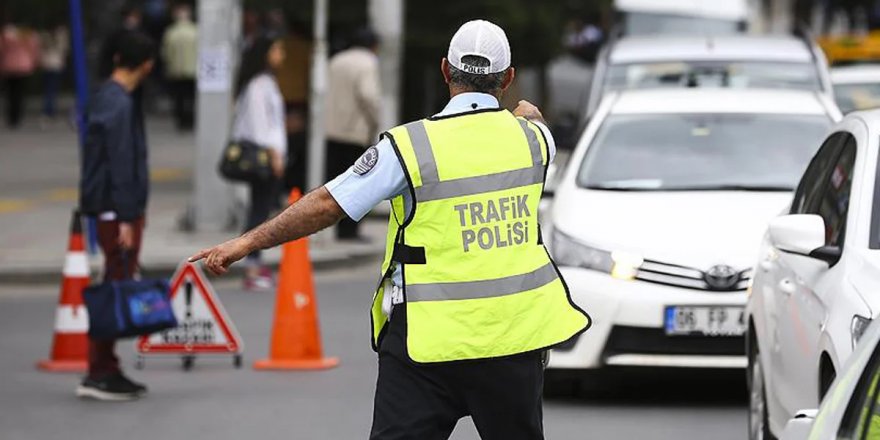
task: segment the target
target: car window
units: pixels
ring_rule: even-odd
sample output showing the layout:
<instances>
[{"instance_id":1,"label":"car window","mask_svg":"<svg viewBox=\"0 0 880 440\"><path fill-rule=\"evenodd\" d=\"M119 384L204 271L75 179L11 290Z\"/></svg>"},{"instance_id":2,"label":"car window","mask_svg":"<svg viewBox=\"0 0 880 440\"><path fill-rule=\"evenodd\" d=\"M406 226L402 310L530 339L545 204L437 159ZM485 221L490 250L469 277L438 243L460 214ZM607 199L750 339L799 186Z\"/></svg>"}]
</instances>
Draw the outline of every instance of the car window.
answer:
<instances>
[{"instance_id":1,"label":"car window","mask_svg":"<svg viewBox=\"0 0 880 440\"><path fill-rule=\"evenodd\" d=\"M866 382L866 386L859 385L852 397L847 413L841 423L840 429L838 433L838 439L843 440L853 440L861 438L880 438L880 425L873 420L878 417L874 413L879 409L877 400L880 395L877 394L877 386L880 381L880 368L869 376L870 380ZM874 437L867 436L872 430Z\"/></svg>"},{"instance_id":2,"label":"car window","mask_svg":"<svg viewBox=\"0 0 880 440\"><path fill-rule=\"evenodd\" d=\"M880 249L880 158L878 158L878 162L874 171L875 173L875 185L872 205L869 246L870 249Z\"/></svg>"},{"instance_id":3,"label":"car window","mask_svg":"<svg viewBox=\"0 0 880 440\"><path fill-rule=\"evenodd\" d=\"M832 164L838 157L841 146L846 140L849 134L845 132L836 132L829 136L821 146L816 154L811 160L798 185L792 204L790 214L799 214L806 213L807 207L813 204L807 203L818 195L825 180L825 177Z\"/></svg>"},{"instance_id":4,"label":"car window","mask_svg":"<svg viewBox=\"0 0 880 440\"><path fill-rule=\"evenodd\" d=\"M706 17L693 17L670 14L638 12L627 12L624 17L624 26L626 35L642 35L665 34L686 35L690 34L699 35L716 35L733 34L741 32L743 25L739 22L732 20L715 19Z\"/></svg>"},{"instance_id":5,"label":"car window","mask_svg":"<svg viewBox=\"0 0 880 440\"><path fill-rule=\"evenodd\" d=\"M578 172L578 185L591 189L645 191L708 190L742 190L791 191L830 124L828 117L815 115L739 114L623 114L609 116L603 123L593 140Z\"/></svg>"},{"instance_id":6,"label":"car window","mask_svg":"<svg viewBox=\"0 0 880 440\"><path fill-rule=\"evenodd\" d=\"M867 364L863 373L849 368L840 379L843 382L854 379L853 373L859 373L858 382L848 402L839 427L837 435L838 440L854 440L861 439L880 440L880 391L880 350L880 346L874 348L871 359ZM838 391L844 389L839 386L825 398L830 400L828 405L824 404L816 423L829 413L825 406L832 407L846 398Z\"/></svg>"},{"instance_id":7,"label":"car window","mask_svg":"<svg viewBox=\"0 0 880 440\"><path fill-rule=\"evenodd\" d=\"M819 91L822 87L816 67L810 63L750 61L673 61L675 62L618 64L610 66L605 83L606 90L617 90L655 88L697 87L764 88Z\"/></svg>"},{"instance_id":8,"label":"car window","mask_svg":"<svg viewBox=\"0 0 880 440\"><path fill-rule=\"evenodd\" d=\"M857 150L855 138L847 133L845 142L839 155L833 166L825 177L825 184L820 191L821 196L813 199L808 196L808 203L807 212L817 214L823 218L826 229L826 245L842 247L844 241L847 216L852 185L853 174Z\"/></svg>"},{"instance_id":9,"label":"car window","mask_svg":"<svg viewBox=\"0 0 880 440\"><path fill-rule=\"evenodd\" d=\"M852 84L836 84L833 86L835 99L840 109L844 114L853 111L870 109L880 107L880 83L856 83Z\"/></svg>"}]
</instances>

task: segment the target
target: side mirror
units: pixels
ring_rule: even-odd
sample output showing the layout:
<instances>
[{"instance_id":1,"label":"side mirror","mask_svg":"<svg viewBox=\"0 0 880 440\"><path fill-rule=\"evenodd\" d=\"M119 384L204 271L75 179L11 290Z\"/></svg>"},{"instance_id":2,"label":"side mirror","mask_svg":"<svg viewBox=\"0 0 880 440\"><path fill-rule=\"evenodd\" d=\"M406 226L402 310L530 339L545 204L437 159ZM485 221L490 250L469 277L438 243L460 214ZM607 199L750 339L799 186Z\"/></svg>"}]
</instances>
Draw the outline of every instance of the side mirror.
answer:
<instances>
[{"instance_id":1,"label":"side mirror","mask_svg":"<svg viewBox=\"0 0 880 440\"><path fill-rule=\"evenodd\" d=\"M769 228L769 233L772 243L780 250L825 261L830 264L835 264L840 258L842 250L838 247L825 245L825 225L822 217L814 214L794 214L777 217L770 221Z\"/></svg>"}]
</instances>

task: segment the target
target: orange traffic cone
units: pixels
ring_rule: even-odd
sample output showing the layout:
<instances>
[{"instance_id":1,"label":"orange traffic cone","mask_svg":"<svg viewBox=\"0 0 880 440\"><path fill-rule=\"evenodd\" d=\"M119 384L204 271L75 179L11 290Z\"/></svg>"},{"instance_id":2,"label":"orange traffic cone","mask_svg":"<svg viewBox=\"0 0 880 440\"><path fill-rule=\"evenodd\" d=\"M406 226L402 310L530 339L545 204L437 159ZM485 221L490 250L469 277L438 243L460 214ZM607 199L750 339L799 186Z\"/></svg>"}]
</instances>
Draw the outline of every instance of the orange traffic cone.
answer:
<instances>
[{"instance_id":1,"label":"orange traffic cone","mask_svg":"<svg viewBox=\"0 0 880 440\"><path fill-rule=\"evenodd\" d=\"M308 370L333 368L339 364L338 358L323 358L318 325L317 309L311 265L308 253L308 241L304 238L283 244L276 299L275 314L271 340L269 358L256 361L253 366L256 370ZM300 197L300 191L296 188L291 191L288 202L293 205Z\"/></svg>"},{"instance_id":2,"label":"orange traffic cone","mask_svg":"<svg viewBox=\"0 0 880 440\"><path fill-rule=\"evenodd\" d=\"M58 307L56 311L55 330L50 359L38 361L37 367L43 370L57 372L78 372L85 371L87 367L88 339L88 315L83 302L82 291L89 283L89 266L84 244L80 214L75 210L72 220L68 249L63 270L63 279Z\"/></svg>"}]
</instances>

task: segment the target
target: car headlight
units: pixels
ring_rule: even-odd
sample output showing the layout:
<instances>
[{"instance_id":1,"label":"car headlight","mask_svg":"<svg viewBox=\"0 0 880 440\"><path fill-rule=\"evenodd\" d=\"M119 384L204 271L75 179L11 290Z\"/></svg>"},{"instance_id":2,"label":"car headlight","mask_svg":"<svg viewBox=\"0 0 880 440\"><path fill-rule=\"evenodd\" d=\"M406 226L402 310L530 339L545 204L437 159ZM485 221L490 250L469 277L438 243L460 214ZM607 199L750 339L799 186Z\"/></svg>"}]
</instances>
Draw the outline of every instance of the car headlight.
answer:
<instances>
[{"instance_id":1,"label":"car headlight","mask_svg":"<svg viewBox=\"0 0 880 440\"><path fill-rule=\"evenodd\" d=\"M852 342L853 348L855 348L859 340L866 330L871 322L871 318L867 318L859 315L854 315L852 320L851 327Z\"/></svg>"},{"instance_id":2,"label":"car headlight","mask_svg":"<svg viewBox=\"0 0 880 440\"><path fill-rule=\"evenodd\" d=\"M640 255L618 251L608 251L592 247L579 242L554 228L550 250L553 257L559 265L585 268L610 274L614 278L629 280L634 279L644 260Z\"/></svg>"}]
</instances>

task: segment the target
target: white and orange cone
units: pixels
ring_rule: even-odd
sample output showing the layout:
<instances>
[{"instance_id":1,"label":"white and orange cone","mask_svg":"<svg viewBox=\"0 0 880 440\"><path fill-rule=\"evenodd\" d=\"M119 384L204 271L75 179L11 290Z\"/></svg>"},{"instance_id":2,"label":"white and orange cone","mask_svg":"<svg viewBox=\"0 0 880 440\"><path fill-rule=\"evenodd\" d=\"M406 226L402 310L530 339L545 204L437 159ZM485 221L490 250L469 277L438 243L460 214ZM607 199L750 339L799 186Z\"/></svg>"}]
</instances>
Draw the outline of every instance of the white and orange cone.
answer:
<instances>
[{"instance_id":1,"label":"white and orange cone","mask_svg":"<svg viewBox=\"0 0 880 440\"><path fill-rule=\"evenodd\" d=\"M54 335L50 358L37 362L37 367L42 370L56 372L81 372L87 370L88 348L88 316L81 292L89 285L89 268L87 255L85 249L80 212L74 211L72 221L68 249L63 270L63 279L58 307L56 311Z\"/></svg>"}]
</instances>

